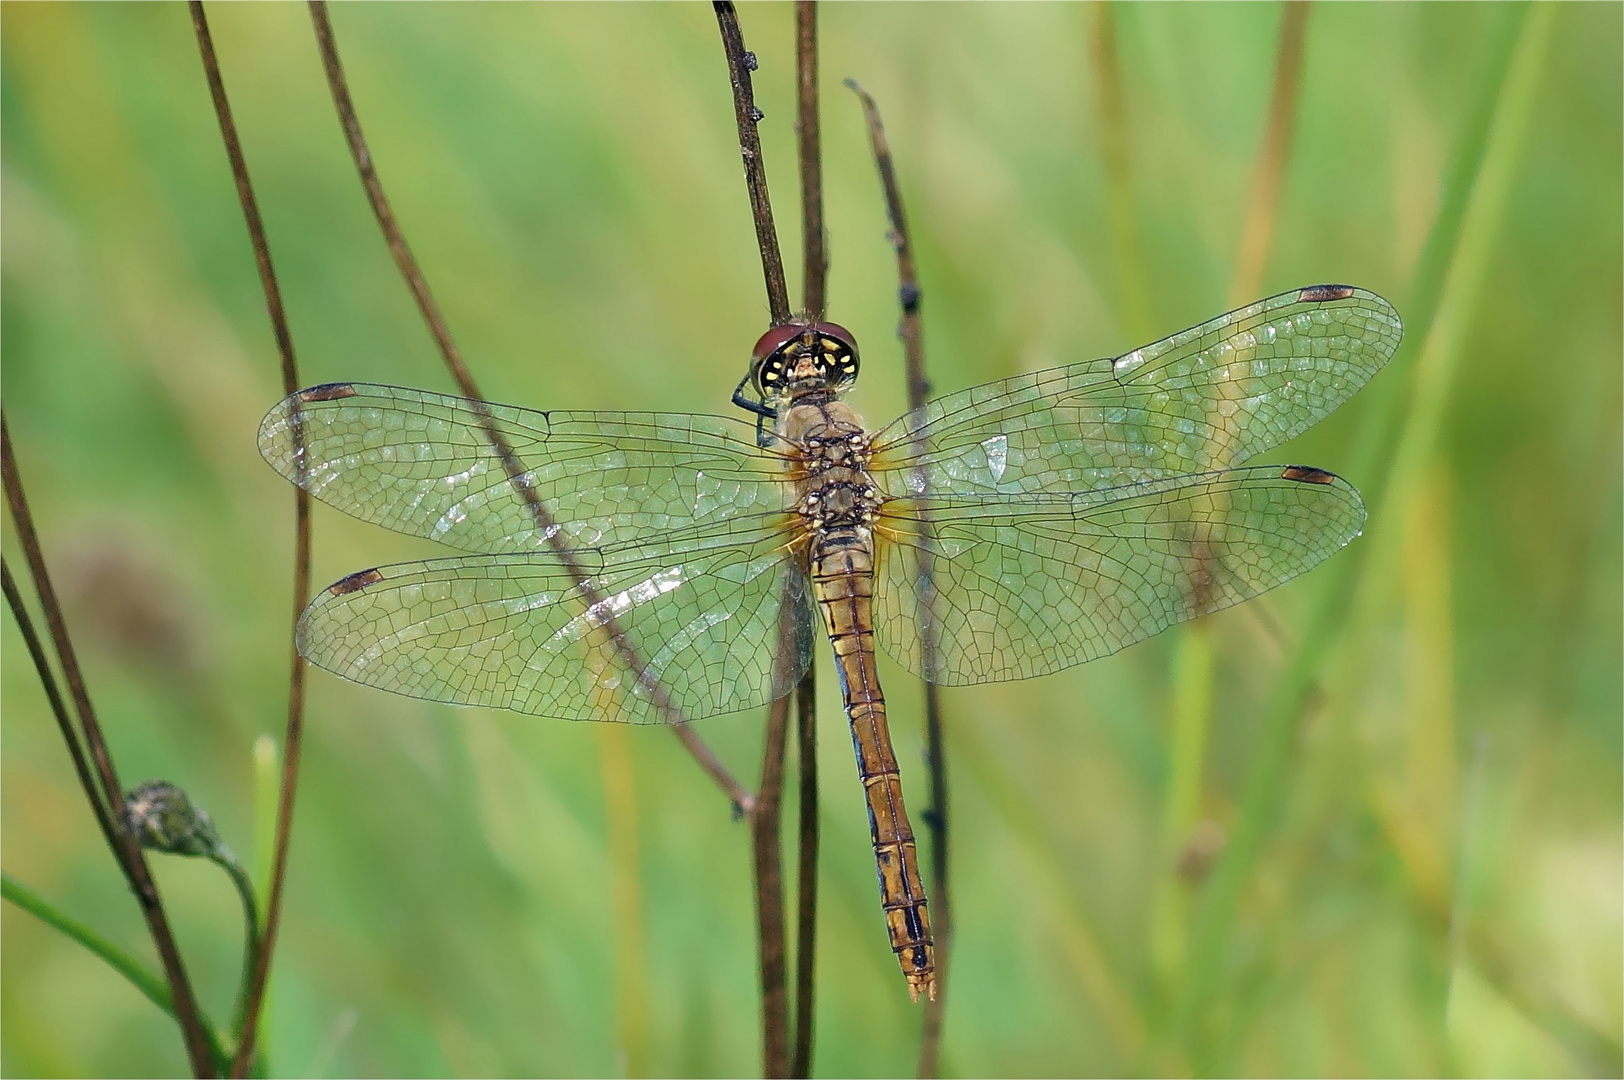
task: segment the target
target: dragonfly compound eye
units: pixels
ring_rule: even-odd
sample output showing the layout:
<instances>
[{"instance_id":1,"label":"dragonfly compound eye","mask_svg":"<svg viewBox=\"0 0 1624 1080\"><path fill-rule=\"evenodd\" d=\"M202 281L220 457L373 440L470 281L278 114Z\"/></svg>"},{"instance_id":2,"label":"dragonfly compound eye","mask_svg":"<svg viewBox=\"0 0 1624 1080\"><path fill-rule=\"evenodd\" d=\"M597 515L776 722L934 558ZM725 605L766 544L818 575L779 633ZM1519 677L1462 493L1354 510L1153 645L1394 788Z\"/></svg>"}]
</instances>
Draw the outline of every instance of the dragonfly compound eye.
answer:
<instances>
[{"instance_id":1,"label":"dragonfly compound eye","mask_svg":"<svg viewBox=\"0 0 1624 1080\"><path fill-rule=\"evenodd\" d=\"M817 322L811 327L818 336L818 346L823 352L823 363L819 365L827 371L832 382L846 385L856 380L859 368L858 348L853 335L841 325L828 322Z\"/></svg>"},{"instance_id":2,"label":"dragonfly compound eye","mask_svg":"<svg viewBox=\"0 0 1624 1080\"><path fill-rule=\"evenodd\" d=\"M821 322L817 323L791 323L771 328L759 338L752 352L752 362L757 389L767 398L783 392L792 382L805 385L810 378L830 387L848 386L855 380L858 369L857 348L852 334L837 324Z\"/></svg>"},{"instance_id":3,"label":"dragonfly compound eye","mask_svg":"<svg viewBox=\"0 0 1624 1080\"><path fill-rule=\"evenodd\" d=\"M770 328L759 338L752 351L752 361L758 390L765 396L773 396L785 381L790 363L789 352L806 328L795 324L786 324Z\"/></svg>"}]
</instances>

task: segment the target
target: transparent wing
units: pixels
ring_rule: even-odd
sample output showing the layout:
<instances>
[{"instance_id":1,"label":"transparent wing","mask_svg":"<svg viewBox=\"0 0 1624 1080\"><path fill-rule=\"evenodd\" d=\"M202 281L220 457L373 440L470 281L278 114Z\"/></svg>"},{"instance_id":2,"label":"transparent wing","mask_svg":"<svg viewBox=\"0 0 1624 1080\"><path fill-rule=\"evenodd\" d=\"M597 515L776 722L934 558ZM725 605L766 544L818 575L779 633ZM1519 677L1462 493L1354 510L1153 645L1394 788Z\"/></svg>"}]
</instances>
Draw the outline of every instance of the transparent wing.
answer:
<instances>
[{"instance_id":1,"label":"transparent wing","mask_svg":"<svg viewBox=\"0 0 1624 1080\"><path fill-rule=\"evenodd\" d=\"M682 542L648 542L575 550L574 557L589 576L588 590L549 552L459 557L381 567L351 575L320 592L300 619L296 644L311 662L349 680L413 697L563 718L654 724L665 720L656 700L662 695L688 719L757 707L790 691L810 663L814 638L806 582L793 550L776 533L748 523L757 540L741 544L722 534ZM780 612L797 628L793 647L779 660Z\"/></svg>"},{"instance_id":2,"label":"transparent wing","mask_svg":"<svg viewBox=\"0 0 1624 1080\"><path fill-rule=\"evenodd\" d=\"M324 502L365 521L476 553L531 552L546 548L547 540L490 444L477 403L457 397L381 385L330 384L301 391L273 407L259 427L260 452L277 471ZM724 418L681 414L539 411L491 405L488 414L526 469L527 479L571 547L607 544L786 507L792 496L783 480L781 459L756 447L752 428ZM295 458L294 422L302 425L305 447L302 463Z\"/></svg>"},{"instance_id":3,"label":"transparent wing","mask_svg":"<svg viewBox=\"0 0 1624 1080\"><path fill-rule=\"evenodd\" d=\"M1351 485L1327 472L1305 467L1266 466L1148 481L1079 494L963 495L892 501L885 506L874 604L877 641L893 658L917 675L948 686L1039 676L1116 651L1187 619L1255 596L1310 569L1357 536L1364 519L1363 504ZM934 624L935 655L928 658L919 622L924 615ZM918 533L920 518L927 515L935 538L927 554ZM932 586L927 603L920 583L928 561Z\"/></svg>"},{"instance_id":4,"label":"transparent wing","mask_svg":"<svg viewBox=\"0 0 1624 1080\"><path fill-rule=\"evenodd\" d=\"M1364 385L1393 356L1403 332L1398 314L1386 300L1368 291L1344 286L1315 286L1268 298L1124 355L1016 377L941 397L893 422L876 437L873 470L881 489L895 496L1089 490L1142 480L1229 468L1290 439L1323 418Z\"/></svg>"}]
</instances>

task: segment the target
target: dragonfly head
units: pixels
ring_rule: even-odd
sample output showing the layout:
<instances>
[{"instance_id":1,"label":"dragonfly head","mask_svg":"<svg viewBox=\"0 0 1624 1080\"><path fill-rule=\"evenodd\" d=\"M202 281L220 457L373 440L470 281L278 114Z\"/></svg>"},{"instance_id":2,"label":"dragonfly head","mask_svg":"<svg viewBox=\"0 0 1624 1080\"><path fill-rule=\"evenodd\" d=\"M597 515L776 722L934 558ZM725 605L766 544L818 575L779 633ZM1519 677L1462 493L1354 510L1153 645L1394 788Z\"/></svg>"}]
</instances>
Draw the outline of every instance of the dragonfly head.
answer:
<instances>
[{"instance_id":1,"label":"dragonfly head","mask_svg":"<svg viewBox=\"0 0 1624 1080\"><path fill-rule=\"evenodd\" d=\"M856 380L859 364L857 345L852 333L835 323L818 321L783 324L769 330L757 341L752 354L752 368L756 388L763 400L784 399L811 391L822 390L837 394L847 391Z\"/></svg>"}]
</instances>

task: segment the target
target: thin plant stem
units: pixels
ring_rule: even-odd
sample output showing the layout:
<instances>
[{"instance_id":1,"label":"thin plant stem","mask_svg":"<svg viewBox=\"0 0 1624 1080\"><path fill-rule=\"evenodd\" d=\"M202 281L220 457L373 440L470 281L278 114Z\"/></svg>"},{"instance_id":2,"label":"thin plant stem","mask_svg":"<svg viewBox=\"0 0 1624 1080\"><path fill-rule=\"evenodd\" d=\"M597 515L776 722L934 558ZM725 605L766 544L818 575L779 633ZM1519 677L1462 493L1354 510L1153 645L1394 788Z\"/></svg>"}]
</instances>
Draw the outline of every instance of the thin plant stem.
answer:
<instances>
[{"instance_id":1,"label":"thin plant stem","mask_svg":"<svg viewBox=\"0 0 1624 1080\"><path fill-rule=\"evenodd\" d=\"M251 981L247 973L252 971L255 965L261 939L256 898L252 880L239 862L214 860L229 875L242 903L245 928L245 940L243 966L244 976L241 980L233 1010L232 1029L239 1039L246 1024Z\"/></svg>"},{"instance_id":2,"label":"thin plant stem","mask_svg":"<svg viewBox=\"0 0 1624 1080\"><path fill-rule=\"evenodd\" d=\"M932 799L921 819L931 837L931 918L936 967L936 991L925 1002L918 1076L937 1076L951 942L952 912L949 870L949 797L939 690L931 676L936 670L939 648L935 620L933 564L934 542L929 522L921 515L919 526L919 610L917 614L925 674L925 755ZM910 411L922 409L931 389L925 373L921 314L922 296L893 159L875 99L850 78L844 82L859 97L864 111L890 223L889 238L897 258L900 317L898 335L903 344ZM927 479L922 468L917 476L917 490L924 492Z\"/></svg>"},{"instance_id":3,"label":"thin plant stem","mask_svg":"<svg viewBox=\"0 0 1624 1080\"><path fill-rule=\"evenodd\" d=\"M758 962L762 993L762 1022L763 1076L784 1077L791 1075L791 1059L780 828L783 773L790 709L794 695L786 694L771 703L765 730L762 767L756 804L750 819L758 947ZM786 583L779 614L777 665L781 676L796 661L797 609L791 601L794 584ZM781 686L784 679L774 679Z\"/></svg>"},{"instance_id":4,"label":"thin plant stem","mask_svg":"<svg viewBox=\"0 0 1624 1080\"><path fill-rule=\"evenodd\" d=\"M8 565L0 558L0 586L11 609L69 751L75 771L106 842L117 857L119 848L115 833L47 657ZM7 897L97 953L122 972L170 1016L176 1016L172 995L156 976L87 927L61 914L35 893L9 878L5 878ZM252 913L252 888L244 896L246 920L244 972L252 965L257 926ZM213 1029L205 1023L205 1031L210 1035L216 1066L223 1071L230 1061L221 1053Z\"/></svg>"},{"instance_id":5,"label":"thin plant stem","mask_svg":"<svg viewBox=\"0 0 1624 1080\"><path fill-rule=\"evenodd\" d=\"M306 666L289 636L290 676L272 872L263 928L255 940L253 889L245 879L236 882L242 892L251 945L232 1025L241 1034L231 1075L244 1076L254 1057L257 1028L281 919L303 735ZM232 114L201 0L191 0L190 11L208 87L253 251L278 356L284 394L291 396L300 386L294 347L263 223ZM295 519L292 622L295 626L309 597L311 568L311 529L310 496L301 484L295 491ZM302 426L296 413L294 418L295 456L302 470ZM242 876L239 867L233 873L234 881Z\"/></svg>"},{"instance_id":6,"label":"thin plant stem","mask_svg":"<svg viewBox=\"0 0 1624 1080\"><path fill-rule=\"evenodd\" d=\"M814 319L825 312L828 261L824 220L819 101L818 89L817 12L814 0L797 0L795 11L797 69L797 113L796 128L801 184L804 266L803 305L806 313Z\"/></svg>"},{"instance_id":7,"label":"thin plant stem","mask_svg":"<svg viewBox=\"0 0 1624 1080\"><path fill-rule=\"evenodd\" d=\"M81 945L126 978L139 992L166 1014L178 1021L173 998L165 981L149 968L88 925L65 914L38 893L7 874L0 873L0 896ZM228 1064L229 1059L219 1032L205 1024L205 1034L212 1059L221 1070Z\"/></svg>"},{"instance_id":8,"label":"thin plant stem","mask_svg":"<svg viewBox=\"0 0 1624 1080\"><path fill-rule=\"evenodd\" d=\"M814 1031L815 1001L815 962L818 854L820 843L818 820L819 806L815 697L815 686L810 674L796 687L796 708L800 770L799 809L797 944L795 983L794 1043L790 1075L797 1077L810 1077Z\"/></svg>"},{"instance_id":9,"label":"thin plant stem","mask_svg":"<svg viewBox=\"0 0 1624 1080\"><path fill-rule=\"evenodd\" d=\"M776 700L769 709L764 742L763 766L751 819L759 965L762 988L762 1039L764 1076L790 1076L791 1061L780 830L784 758L791 702L788 696ZM757 68L756 56L746 49L736 10L731 2L713 3L729 73L746 184L773 326L791 320L786 280L773 217L757 125L762 116L753 99L751 72ZM799 628L793 622L794 607L785 598L779 624L778 655L781 665L792 659Z\"/></svg>"},{"instance_id":10,"label":"thin plant stem","mask_svg":"<svg viewBox=\"0 0 1624 1080\"><path fill-rule=\"evenodd\" d=\"M763 115L754 103L751 74L758 64L755 55L746 49L735 6L726 0L713 3L730 75L739 141L748 192L762 263L772 325L787 323L791 317L786 278L774 223L757 124Z\"/></svg>"},{"instance_id":11,"label":"thin plant stem","mask_svg":"<svg viewBox=\"0 0 1624 1080\"><path fill-rule=\"evenodd\" d=\"M818 891L819 805L816 745L815 667L809 665L795 692L795 712L798 741L797 762L799 770L796 937L793 1032L790 1076L810 1076L814 1037L816 920ZM803 243L803 307L809 317L819 318L825 311L828 264L824 218L818 85L817 10L814 0L797 0L796 9L797 107L796 129L801 188Z\"/></svg>"},{"instance_id":12,"label":"thin plant stem","mask_svg":"<svg viewBox=\"0 0 1624 1080\"><path fill-rule=\"evenodd\" d=\"M4 411L0 408L0 476L15 528L79 723L80 731L99 780L109 822L113 852L141 908L168 980L191 1068L198 1078L217 1075L204 1024L162 902L143 854L124 824L125 803L114 765L94 710L46 564L16 463Z\"/></svg>"},{"instance_id":13,"label":"thin plant stem","mask_svg":"<svg viewBox=\"0 0 1624 1080\"><path fill-rule=\"evenodd\" d=\"M598 605L601 598L535 490L526 468L491 417L471 373L462 358L387 200L364 137L342 68L326 3L312 0L309 5L317 43L333 101L363 188L391 253L416 302L461 395L470 400L495 453L554 554L576 582L586 606ZM603 625L623 663L639 679L656 711L698 764L718 784L741 812L748 812L754 800L696 733L686 725L686 720L613 617L607 617Z\"/></svg>"},{"instance_id":14,"label":"thin plant stem","mask_svg":"<svg viewBox=\"0 0 1624 1080\"><path fill-rule=\"evenodd\" d=\"M787 695L774 702L770 708L764 743L762 770L756 805L751 818L760 976L762 993L762 1030L763 1076L784 1077L790 1076L790 1042L779 826L784 761L791 696ZM787 618L794 608L787 604L783 607Z\"/></svg>"},{"instance_id":15,"label":"thin plant stem","mask_svg":"<svg viewBox=\"0 0 1624 1080\"><path fill-rule=\"evenodd\" d=\"M48 659L8 565L0 558L0 586L19 628L69 752L77 776L104 838L117 857L118 849L114 828L90 770L89 764Z\"/></svg>"}]
</instances>

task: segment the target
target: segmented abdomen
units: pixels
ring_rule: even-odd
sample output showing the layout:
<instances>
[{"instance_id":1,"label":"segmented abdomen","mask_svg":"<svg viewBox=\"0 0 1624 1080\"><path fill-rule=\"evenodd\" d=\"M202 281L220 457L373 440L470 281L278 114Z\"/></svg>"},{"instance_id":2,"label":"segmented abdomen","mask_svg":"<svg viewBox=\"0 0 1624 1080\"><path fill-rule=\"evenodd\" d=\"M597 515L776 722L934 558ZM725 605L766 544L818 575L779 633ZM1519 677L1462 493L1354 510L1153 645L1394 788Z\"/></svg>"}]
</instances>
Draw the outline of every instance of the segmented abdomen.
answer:
<instances>
[{"instance_id":1,"label":"segmented abdomen","mask_svg":"<svg viewBox=\"0 0 1624 1080\"><path fill-rule=\"evenodd\" d=\"M812 584L834 651L860 775L866 794L881 897L893 949L916 1001L921 992L934 998L934 959L925 891L918 868L915 839L905 809L900 777L888 730L885 705L876 670L872 612L873 559L871 549L856 529L837 529L815 539L811 554Z\"/></svg>"}]
</instances>

